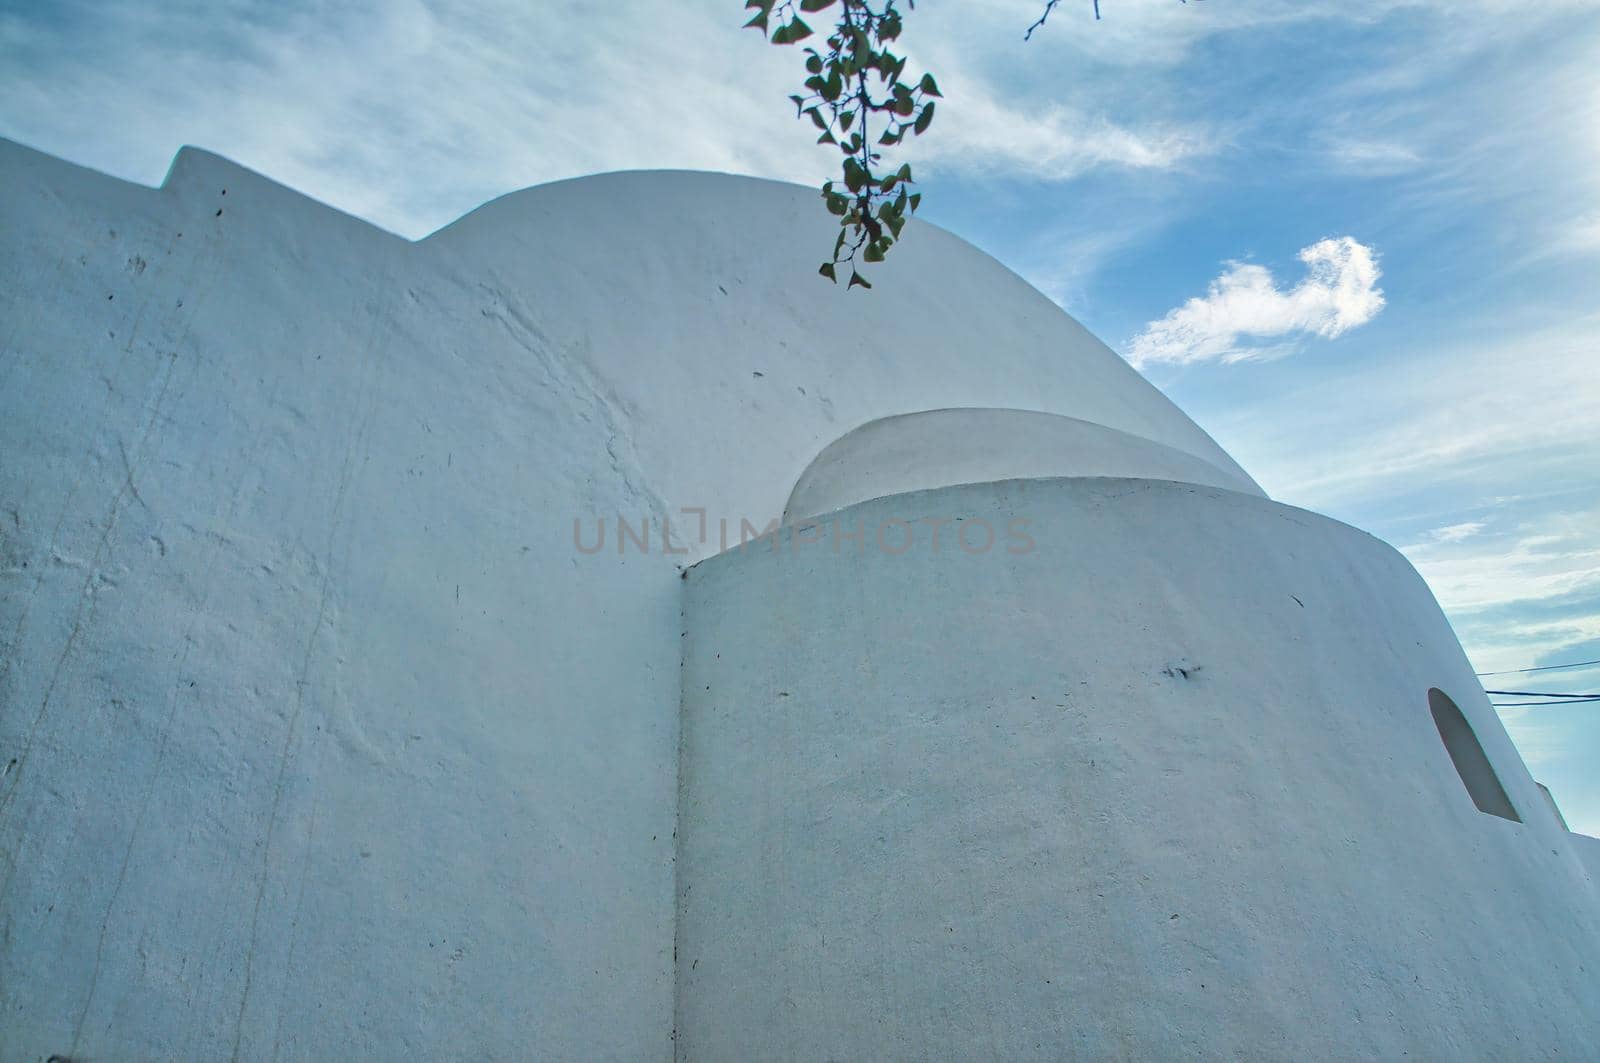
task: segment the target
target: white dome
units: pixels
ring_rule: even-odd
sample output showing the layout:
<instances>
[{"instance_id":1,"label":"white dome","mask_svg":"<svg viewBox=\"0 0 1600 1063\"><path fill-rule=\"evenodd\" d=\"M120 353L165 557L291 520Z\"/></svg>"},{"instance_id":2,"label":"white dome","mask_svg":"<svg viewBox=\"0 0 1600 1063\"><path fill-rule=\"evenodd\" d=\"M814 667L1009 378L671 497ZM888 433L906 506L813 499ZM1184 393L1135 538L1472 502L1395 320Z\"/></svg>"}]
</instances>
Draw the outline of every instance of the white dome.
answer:
<instances>
[{"instance_id":1,"label":"white dome","mask_svg":"<svg viewBox=\"0 0 1600 1063\"><path fill-rule=\"evenodd\" d=\"M856 428L896 415L955 407L989 407L1055 414L1117 430L1191 456L1220 472L1236 490L1260 490L1213 440L1124 360L1039 292L977 248L932 225L913 222L887 262L872 267L873 291L845 291L815 275L836 230L812 189L770 181L706 173L661 171L606 174L527 189L492 201L422 241L417 251L461 258L498 290L520 293L541 342L581 356L615 410L652 491L670 512L685 505L760 524L781 514L790 487L825 446Z\"/></svg>"},{"instance_id":2,"label":"white dome","mask_svg":"<svg viewBox=\"0 0 1600 1063\"><path fill-rule=\"evenodd\" d=\"M947 409L900 415L868 423L828 445L799 478L784 512L785 522L800 521L875 498L940 487L1015 479L1106 477L1166 480L1220 487L1262 496L1262 492L1248 477L1221 468L1191 454L1119 430L1068 417L1023 410Z\"/></svg>"}]
</instances>

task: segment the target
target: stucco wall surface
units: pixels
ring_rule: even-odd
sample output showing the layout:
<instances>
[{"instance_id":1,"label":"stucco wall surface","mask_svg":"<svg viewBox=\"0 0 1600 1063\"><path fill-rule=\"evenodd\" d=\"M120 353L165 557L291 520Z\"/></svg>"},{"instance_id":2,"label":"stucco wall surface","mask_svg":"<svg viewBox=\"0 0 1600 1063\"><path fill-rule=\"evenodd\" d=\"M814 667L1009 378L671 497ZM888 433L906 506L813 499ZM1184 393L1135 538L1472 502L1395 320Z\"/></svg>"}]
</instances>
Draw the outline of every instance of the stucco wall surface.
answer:
<instances>
[{"instance_id":1,"label":"stucco wall surface","mask_svg":"<svg viewBox=\"0 0 1600 1063\"><path fill-rule=\"evenodd\" d=\"M903 414L868 423L839 438L823 450L801 474L785 507L785 521L796 521L888 495L968 483L1048 477L1136 477L1211 485L1261 495L1260 489L1249 478L1221 468L1189 453L1089 421L1028 410L957 408Z\"/></svg>"},{"instance_id":2,"label":"stucco wall surface","mask_svg":"<svg viewBox=\"0 0 1600 1063\"><path fill-rule=\"evenodd\" d=\"M951 1049L1030 1051L1017 1030L1048 1028L1065 1005L1000 991L1074 944L1113 940L1140 963L1097 978L1130 991L1179 986L1149 973L1155 954L1242 978L1282 931L1284 986L1260 976L1266 1016L1357 1001L1372 1044L1402 1043L1394 1021L1366 1018L1384 986L1423 1001L1460 1001L1475 962L1514 987L1484 1014L1523 1013L1567 1024L1531 1037L1540 1048L1594 1027L1592 870L1556 835L1497 724L1486 738L1522 825L1485 826L1455 782L1415 773L1406 729L1383 777L1353 706L1410 728L1411 683L1445 685L1475 723L1488 711L1415 574L1371 541L1328 522L1215 489L1127 483L1125 498L1083 494L1067 535L985 582L960 565L862 570L822 566L812 582L731 554L680 578L720 537L696 538L680 510L763 527L827 444L861 426L920 409L1031 409L1137 437L1129 452L1217 471L1243 493L1256 489L1204 433L1102 343L985 255L934 227L913 223L869 299L830 290L814 276L831 225L809 189L701 173L614 174L513 193L412 244L208 153L184 149L160 190L113 180L0 140L0 1059L671 1058L807 1057L832 1025L843 1045L946 1028ZM842 836L813 865L773 863L826 835L705 818L731 801L810 800L827 744L897 750L897 712L935 736L961 733L969 778L990 805L965 805L869 757L835 817L894 830ZM731 767L737 733L683 682L688 666L722 697L721 639L745 656L752 700L783 664L764 634L775 616L795 630L806 687L841 714L808 753ZM990 683L1039 696L1087 678L1098 696L1130 691L1129 728L1106 733L1111 764L1147 780L1135 752L1188 778L1185 806L1048 767L1081 751L1019 700L1011 733L973 715ZM1076 1026L1064 1045L1186 1044L1221 1015L1219 1050L1245 1043L1243 990L1167 997L1195 1008ZM1036 874L1063 865L1064 838L1100 854L1087 864L1124 899L1071 938ZM805 626L818 616L862 614L933 632L921 651L843 642ZM692 890L754 873L819 887L843 882L837 913L761 884L728 896L716 927ZM1439 833L1399 854L1394 826L1364 834L1374 787L1400 788ZM1198 701L1176 734L1143 691L1180 648L1205 666L1175 692ZM1472 884L1426 918L1414 883L1420 853L1454 856ZM1401 987L1377 928L1401 934L1400 913L1444 943ZM1206 922L1163 954L1145 906L1186 888ZM926 896L874 902L834 870L847 862L889 884L906 865L928 871ZM745 1010L726 957L684 951L731 937L748 942L745 969L783 989ZM858 939L826 980L797 935L806 925L855 927ZM685 867L676 863L681 711L694 728ZM927 920L964 903L968 968L950 968ZM1494 935L1556 936L1543 973L1519 965ZM1333 909L1358 935L1294 937L1288 916ZM1366 979L1359 994L1294 980L1324 951L1335 969ZM935 961L892 983L898 1011L866 1011L896 958ZM1275 573L1306 574L1313 597L1286 606L1262 589ZM847 298L862 329L822 336L818 309ZM1228 864L1261 873L1243 899L1215 888ZM1008 622L1043 625L1032 654L996 635ZM1372 850L1382 891L1335 857ZM619 548L616 520L651 526L650 546ZM892 709L849 717L844 695L864 690ZM1167 543L1115 561L1107 536ZM1190 498L1190 510L1140 512L1140 498ZM1093 806L1108 841L1062 809ZM1479 959L1460 928L1494 924ZM850 1002L808 1033L795 1017ZM680 553L664 553L661 521L671 517ZM760 1015L768 1040L729 1029ZM999 903L1013 896L1045 905L1034 914Z\"/></svg>"},{"instance_id":3,"label":"stucco wall surface","mask_svg":"<svg viewBox=\"0 0 1600 1063\"><path fill-rule=\"evenodd\" d=\"M661 521L694 506L712 522L777 519L796 476L826 443L863 422L933 405L1027 405L1102 420L1232 468L1215 444L1109 350L992 259L930 226L914 225L872 299L850 303L869 326L856 337L819 337L814 314L833 293L814 274L832 232L810 189L711 174L618 174L513 193L417 244L391 236L207 152L184 149L160 190L139 188L0 141L0 1050L3 1058L302 1058L350 1048L374 1055L644 1059L670 1055L680 567L720 545L678 531L679 556L662 553ZM618 550L617 519L653 528L650 550ZM600 553L575 549L578 522L611 528ZM895 331L904 348L886 359L874 338Z\"/></svg>"},{"instance_id":4,"label":"stucco wall surface","mask_svg":"<svg viewBox=\"0 0 1600 1063\"><path fill-rule=\"evenodd\" d=\"M1593 869L1537 791L1426 586L1397 552L1351 527L1243 493L1145 480L1053 479L954 487L870 501L797 528L699 564L687 574L680 828L678 1040L684 1060L1002 1058L1482 1059L1587 1058L1600 1039L1600 897ZM1466 714L1524 823L1477 812L1430 717L1429 688L1446 690ZM981 522L1002 530L1022 518L1036 549L964 552L952 531ZM875 529L898 519L916 526L915 545L893 555L877 547ZM890 551L907 541L893 524Z\"/></svg>"},{"instance_id":5,"label":"stucco wall surface","mask_svg":"<svg viewBox=\"0 0 1600 1063\"><path fill-rule=\"evenodd\" d=\"M396 239L216 158L185 151L162 191L134 188L13 146L0 151L0 653L0 1060L89 1060L405 1058L669 1059L679 579L665 556L581 555L570 546L576 513L646 510L636 467L616 440L616 416L579 362L539 338L521 301Z\"/></svg>"}]
</instances>

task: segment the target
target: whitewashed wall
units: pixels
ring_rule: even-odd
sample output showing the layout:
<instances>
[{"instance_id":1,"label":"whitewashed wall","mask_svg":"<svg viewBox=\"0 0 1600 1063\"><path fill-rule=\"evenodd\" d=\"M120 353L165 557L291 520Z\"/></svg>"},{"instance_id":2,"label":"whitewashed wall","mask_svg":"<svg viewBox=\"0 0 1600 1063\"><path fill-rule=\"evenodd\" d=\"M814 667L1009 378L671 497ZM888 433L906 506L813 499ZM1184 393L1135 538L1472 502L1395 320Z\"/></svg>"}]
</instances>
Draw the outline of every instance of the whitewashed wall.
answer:
<instances>
[{"instance_id":1,"label":"whitewashed wall","mask_svg":"<svg viewBox=\"0 0 1600 1063\"><path fill-rule=\"evenodd\" d=\"M1043 479L947 488L869 501L806 526L699 564L688 573L680 827L678 1036L684 1059L1571 1059L1591 1056L1600 1033L1600 894L1581 853L1529 776L1424 583L1393 548L1338 522L1230 490L1127 479ZM1446 753L1428 707L1430 687L1446 690L1469 718L1523 823L1479 813ZM983 523L998 530L994 549L974 530L961 549L958 528ZM1022 518L1034 550L1003 532Z\"/></svg>"},{"instance_id":2,"label":"whitewashed wall","mask_svg":"<svg viewBox=\"0 0 1600 1063\"><path fill-rule=\"evenodd\" d=\"M1100 343L1000 266L944 233L914 225L899 256L916 285L887 268L872 299L850 298L860 335L822 337L815 312L832 293L814 275L831 224L808 190L709 174L614 175L514 193L413 245L203 152L183 150L161 190L141 189L3 142L0 149L0 795L0 1056L320 1058L330 1052L638 1059L671 1055L680 566L717 549L718 533L662 554L660 519L687 505L733 525L778 518L795 478L829 440L873 419L937 405L1023 405L1107 421L1232 467L1214 444ZM617 518L654 527L650 553L615 553ZM590 556L572 545L574 520L608 522L607 550ZM870 337L898 332L905 352L885 361Z\"/></svg>"},{"instance_id":3,"label":"whitewashed wall","mask_svg":"<svg viewBox=\"0 0 1600 1063\"><path fill-rule=\"evenodd\" d=\"M186 151L161 192L134 189L10 146L0 158L4 245L0 279L0 518L4 518L0 763L14 761L0 788L0 1058L173 1059L670 1058L679 583L671 558L580 555L570 546L574 514L634 507L627 456L612 456L605 404L559 349L515 331L524 299L443 268L425 252L212 157Z\"/></svg>"},{"instance_id":4,"label":"whitewashed wall","mask_svg":"<svg viewBox=\"0 0 1600 1063\"><path fill-rule=\"evenodd\" d=\"M417 244L388 235L215 156L185 149L161 190L138 188L0 141L0 1053L0 1059L329 1058L667 1059L674 1055L675 961L702 1038L747 1018L686 959L673 894L691 885L675 862L681 698L683 568L719 550L718 523L777 519L798 477L830 442L883 417L949 407L1015 408L1067 416L1150 441L1167 469L1205 467L1249 492L1252 482L1209 438L1095 338L1001 266L937 228L913 224L869 299L830 290L814 276L831 225L809 190L731 177L674 173L611 175L513 193ZM859 332L824 335L817 314L832 299L847 300ZM650 551L617 550L617 518L652 527ZM1124 594L1097 607L1130 618L1162 604ZM600 553L576 548L575 521L589 544L601 519L609 531ZM682 508L704 509L711 531L702 542ZM661 519L673 518L679 554L662 551ZM771 1039L769 1056L805 1044Z\"/></svg>"}]
</instances>

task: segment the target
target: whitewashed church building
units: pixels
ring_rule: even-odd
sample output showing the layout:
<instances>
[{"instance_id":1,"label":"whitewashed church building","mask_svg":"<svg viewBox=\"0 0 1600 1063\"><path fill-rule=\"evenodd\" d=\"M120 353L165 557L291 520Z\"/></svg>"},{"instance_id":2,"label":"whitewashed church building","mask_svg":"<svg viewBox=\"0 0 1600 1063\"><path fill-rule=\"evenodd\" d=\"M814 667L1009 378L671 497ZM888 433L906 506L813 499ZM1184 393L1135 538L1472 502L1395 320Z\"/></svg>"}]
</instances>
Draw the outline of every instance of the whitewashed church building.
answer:
<instances>
[{"instance_id":1,"label":"whitewashed church building","mask_svg":"<svg viewBox=\"0 0 1600 1063\"><path fill-rule=\"evenodd\" d=\"M1395 549L1348 525L1273 501L1205 433L1107 347L999 263L933 225L914 223L867 293L838 291L815 276L834 224L809 189L729 176L673 172L610 174L514 192L413 243L204 152L184 149L160 189L143 188L0 142L0 1060L278 1060L1593 1059L1600 1047L1600 841L1569 832L1516 753L1429 589Z\"/></svg>"}]
</instances>

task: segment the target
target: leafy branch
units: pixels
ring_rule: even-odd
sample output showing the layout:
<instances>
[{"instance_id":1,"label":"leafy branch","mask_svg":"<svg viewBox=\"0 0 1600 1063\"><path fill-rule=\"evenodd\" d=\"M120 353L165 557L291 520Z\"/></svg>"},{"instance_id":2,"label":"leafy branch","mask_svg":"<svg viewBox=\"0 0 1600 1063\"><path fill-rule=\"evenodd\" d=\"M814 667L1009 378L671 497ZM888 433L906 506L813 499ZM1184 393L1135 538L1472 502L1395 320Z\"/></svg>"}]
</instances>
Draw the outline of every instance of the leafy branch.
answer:
<instances>
[{"instance_id":1,"label":"leafy branch","mask_svg":"<svg viewBox=\"0 0 1600 1063\"><path fill-rule=\"evenodd\" d=\"M848 287L872 287L855 264L880 262L900 234L908 216L916 210L922 197L907 188L914 183L909 163L886 173L879 149L898 145L906 136L923 134L932 122L939 91L934 78L925 72L914 85L902 80L907 58L893 54L889 47L900 35L904 25L895 0L747 0L746 8L756 10L746 27L760 29L774 44L789 45L811 38L814 32L800 16L839 8L825 50L805 46L806 94L790 96L799 117L808 118L819 131L818 143L836 146L843 156L841 180L824 182L821 191L827 210L841 221L831 259L820 266L820 274L837 283L840 266L849 267ZM914 9L915 0L905 0L906 10Z\"/></svg>"},{"instance_id":2,"label":"leafy branch","mask_svg":"<svg viewBox=\"0 0 1600 1063\"><path fill-rule=\"evenodd\" d=\"M791 45L814 37L814 30L801 18L837 8L824 50L805 46L805 94L790 96L800 118L808 118L819 131L818 144L834 145L843 155L841 180L825 182L820 189L828 211L839 219L840 228L830 260L820 266L819 273L837 283L840 266L849 267L848 287L872 288L855 263L880 263L922 198L907 187L914 183L909 163L888 172L878 148L894 148L908 136L924 134L932 121L940 93L932 75L924 72L914 85L902 79L907 59L893 54L888 46L900 37L904 24L896 0L746 0L745 9L756 12L745 25L760 30L774 45ZM1043 26L1061 0L1045 0L1041 16L1025 31L1025 41ZM1101 19L1100 0L1092 0L1095 19ZM903 0L906 10L915 10L915 0Z\"/></svg>"},{"instance_id":3,"label":"leafy branch","mask_svg":"<svg viewBox=\"0 0 1600 1063\"><path fill-rule=\"evenodd\" d=\"M1024 40L1030 40L1034 32L1044 26L1050 15L1062 0L1046 0L1044 9L1039 18L1029 26L1024 35ZM1098 21L1102 18L1100 4L1102 0L1092 0L1095 20ZM1187 0L1180 0L1180 2L1187 3Z\"/></svg>"}]
</instances>

